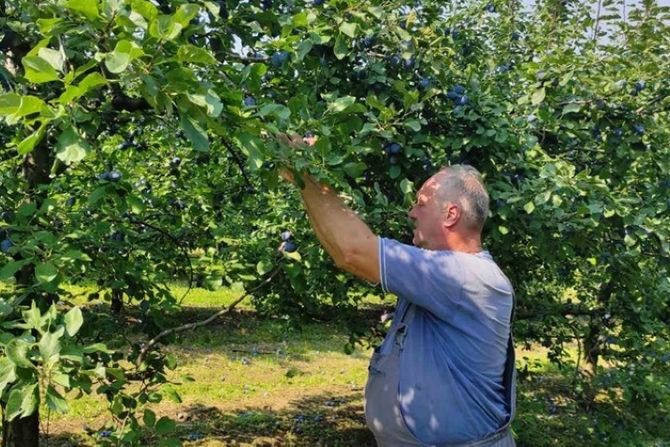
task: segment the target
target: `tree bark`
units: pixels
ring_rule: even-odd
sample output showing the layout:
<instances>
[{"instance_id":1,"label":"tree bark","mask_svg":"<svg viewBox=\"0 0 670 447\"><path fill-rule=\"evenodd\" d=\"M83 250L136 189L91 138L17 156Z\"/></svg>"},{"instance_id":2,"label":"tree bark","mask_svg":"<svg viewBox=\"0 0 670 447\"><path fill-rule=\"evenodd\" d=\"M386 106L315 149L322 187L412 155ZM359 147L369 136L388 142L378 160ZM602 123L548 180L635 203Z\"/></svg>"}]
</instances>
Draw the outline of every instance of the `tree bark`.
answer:
<instances>
[{"instance_id":1,"label":"tree bark","mask_svg":"<svg viewBox=\"0 0 670 447\"><path fill-rule=\"evenodd\" d=\"M37 202L41 201L38 191L39 186L50 182L49 173L53 157L46 139L24 158L23 169L24 176L28 184L27 195ZM3 416L2 427L3 436L2 441L2 447L39 447L39 412L37 408L32 415L8 421ZM15 274L16 283L18 287L31 287L34 282L34 264L28 264ZM35 294L30 297L28 304L32 301L36 302L40 308L48 307L56 297L50 294L45 296Z\"/></svg>"},{"instance_id":2,"label":"tree bark","mask_svg":"<svg viewBox=\"0 0 670 447\"><path fill-rule=\"evenodd\" d=\"M113 289L111 295L111 311L114 315L119 316L123 309L123 292L118 289Z\"/></svg>"},{"instance_id":3,"label":"tree bark","mask_svg":"<svg viewBox=\"0 0 670 447\"><path fill-rule=\"evenodd\" d=\"M3 428L2 447L39 447L39 411L37 410L33 414L27 417L14 419L10 423L3 418Z\"/></svg>"}]
</instances>

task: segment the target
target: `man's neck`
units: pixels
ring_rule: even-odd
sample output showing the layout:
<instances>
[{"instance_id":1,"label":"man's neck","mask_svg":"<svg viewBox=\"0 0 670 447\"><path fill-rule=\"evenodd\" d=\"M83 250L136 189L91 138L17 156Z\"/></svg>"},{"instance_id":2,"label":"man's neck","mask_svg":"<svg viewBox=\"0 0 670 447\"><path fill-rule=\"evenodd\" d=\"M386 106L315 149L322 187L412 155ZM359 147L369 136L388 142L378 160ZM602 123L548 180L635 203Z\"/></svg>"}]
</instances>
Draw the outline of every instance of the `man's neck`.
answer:
<instances>
[{"instance_id":1,"label":"man's neck","mask_svg":"<svg viewBox=\"0 0 670 447\"><path fill-rule=\"evenodd\" d=\"M447 237L443 249L452 251L470 253L472 254L481 252L482 250L481 238L477 235L466 236L454 234L452 234L451 237Z\"/></svg>"}]
</instances>

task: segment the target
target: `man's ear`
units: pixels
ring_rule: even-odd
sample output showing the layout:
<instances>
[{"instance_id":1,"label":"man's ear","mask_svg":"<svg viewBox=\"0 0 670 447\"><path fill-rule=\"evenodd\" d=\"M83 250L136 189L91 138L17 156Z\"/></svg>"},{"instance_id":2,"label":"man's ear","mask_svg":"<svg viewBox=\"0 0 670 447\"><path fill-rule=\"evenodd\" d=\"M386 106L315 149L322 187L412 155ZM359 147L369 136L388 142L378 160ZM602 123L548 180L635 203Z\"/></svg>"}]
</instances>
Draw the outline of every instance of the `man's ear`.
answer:
<instances>
[{"instance_id":1,"label":"man's ear","mask_svg":"<svg viewBox=\"0 0 670 447\"><path fill-rule=\"evenodd\" d=\"M455 203L448 202L446 205L444 212L445 212L445 219L443 225L447 228L453 228L459 221L461 217L462 211L459 206Z\"/></svg>"}]
</instances>

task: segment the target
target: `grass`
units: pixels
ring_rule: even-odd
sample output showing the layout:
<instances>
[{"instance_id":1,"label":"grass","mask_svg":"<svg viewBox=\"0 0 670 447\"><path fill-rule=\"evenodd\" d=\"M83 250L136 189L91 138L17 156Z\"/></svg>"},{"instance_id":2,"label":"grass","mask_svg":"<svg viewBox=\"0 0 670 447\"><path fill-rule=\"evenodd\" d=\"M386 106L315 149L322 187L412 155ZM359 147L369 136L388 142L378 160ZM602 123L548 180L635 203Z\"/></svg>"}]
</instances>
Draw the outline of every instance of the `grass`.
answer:
<instances>
[{"instance_id":1,"label":"grass","mask_svg":"<svg viewBox=\"0 0 670 447\"><path fill-rule=\"evenodd\" d=\"M349 336L345 328L333 323L306 324L298 331L283 320L258 318L249 302L243 302L235 312L208 326L181 334L167 349L178 357L180 364L171 376L182 402L166 400L151 407L160 416L165 415L177 420L177 434L186 446L374 446L374 440L365 425L363 410L363 394L370 352L358 349L353 355L344 355L343 348ZM630 446L653 447L670 446L670 422L661 414L631 415L601 395L591 410L585 410L579 405L570 381L571 372L561 372L547 360L547 350L538 346L528 351L517 349L518 366L528 364L530 374L519 379L517 416L513 424L517 445L521 447L569 446ZM49 421L49 446L95 445L101 430L109 419L104 400L94 395L69 400L71 410L66 414L51 414ZM229 291L212 292L195 288L187 295L176 321L183 322L202 319L236 299L240 294ZM80 294L74 301L84 305L86 288L71 291ZM175 296L181 297L186 289L174 286ZM376 306L380 300L370 297L370 306ZM157 445L154 439L146 445Z\"/></svg>"}]
</instances>

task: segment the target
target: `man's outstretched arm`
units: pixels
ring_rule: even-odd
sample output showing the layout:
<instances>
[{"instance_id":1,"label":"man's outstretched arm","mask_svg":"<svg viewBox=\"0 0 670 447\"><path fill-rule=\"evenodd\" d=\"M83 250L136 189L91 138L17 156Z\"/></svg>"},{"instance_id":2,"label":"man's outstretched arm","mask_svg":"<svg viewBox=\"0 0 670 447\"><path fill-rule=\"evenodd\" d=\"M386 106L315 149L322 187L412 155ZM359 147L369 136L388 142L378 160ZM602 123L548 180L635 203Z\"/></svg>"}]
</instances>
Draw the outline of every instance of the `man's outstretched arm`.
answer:
<instances>
[{"instance_id":1,"label":"man's outstretched arm","mask_svg":"<svg viewBox=\"0 0 670 447\"><path fill-rule=\"evenodd\" d=\"M321 184L308 175L303 175L304 187L301 192L311 224L320 242L332 258L337 266L361 278L374 283L378 283L380 278L379 265L378 240L376 236L362 219L350 208L343 201L332 188Z\"/></svg>"}]
</instances>

